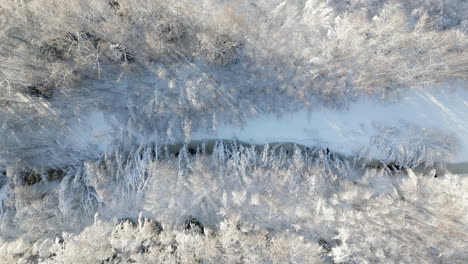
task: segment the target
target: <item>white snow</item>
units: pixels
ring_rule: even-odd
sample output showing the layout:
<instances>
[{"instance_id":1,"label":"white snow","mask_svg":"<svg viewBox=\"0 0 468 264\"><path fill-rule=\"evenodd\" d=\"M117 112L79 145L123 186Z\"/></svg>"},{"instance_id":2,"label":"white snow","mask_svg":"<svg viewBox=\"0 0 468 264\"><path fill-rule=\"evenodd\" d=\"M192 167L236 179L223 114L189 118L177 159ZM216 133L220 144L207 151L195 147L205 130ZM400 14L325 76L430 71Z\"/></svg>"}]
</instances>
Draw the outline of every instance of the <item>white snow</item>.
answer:
<instances>
[{"instance_id":1,"label":"white snow","mask_svg":"<svg viewBox=\"0 0 468 264\"><path fill-rule=\"evenodd\" d=\"M468 119L468 55L468 0L368 0L338 1L322 0L198 1L80 0L60 1L32 0L0 2L0 263L426 263L468 263ZM271 148L258 152L262 144L293 143L313 148L305 151ZM257 144L253 148L217 144L211 153L213 143L225 139ZM199 141L207 141L205 155L192 155Z\"/></svg>"},{"instance_id":2,"label":"white snow","mask_svg":"<svg viewBox=\"0 0 468 264\"><path fill-rule=\"evenodd\" d=\"M403 95L398 103L384 104L372 98L364 98L350 104L349 109L339 110L327 108L317 108L310 111L304 110L294 113L289 113L279 118L273 115L264 115L246 122L245 126L241 128L228 124L220 127L215 133L200 131L193 134L192 139L201 140L216 138L229 139L235 139L255 144L261 144L281 142L295 143L307 146L321 145L350 156L364 146L369 145L371 138L377 134L375 124L379 123L385 126L398 127L402 124L407 123L418 125L423 129L436 128L449 133L453 133L459 140L461 147L460 152L452 162L468 162L468 105L468 91L461 89L455 91L441 90L437 91L433 90L429 91L420 90L412 91Z\"/></svg>"},{"instance_id":3,"label":"white snow","mask_svg":"<svg viewBox=\"0 0 468 264\"><path fill-rule=\"evenodd\" d=\"M281 143L294 143L306 146L323 146L346 155L354 155L364 147L369 146L372 138L378 134L377 126L393 127L398 128L405 124L415 125L423 129L437 129L456 136L460 144L459 152L450 163L468 162L468 112L468 91L463 88L464 82L460 82L457 89L421 90L413 90L402 95L398 103L383 103L373 98L362 98L350 104L348 108L341 110L323 107L319 107L309 110L303 110L293 113L286 113L281 118L273 114L265 114L247 121L243 127L239 127L229 124L222 124L215 132L205 131L194 131L191 140L234 139L254 144ZM78 148L94 146L98 152L104 152L108 150L112 142L119 133L115 129L123 126L114 119L112 113L93 112L72 124L68 142ZM371 158L380 158L380 152L374 149L370 149Z\"/></svg>"},{"instance_id":4,"label":"white snow","mask_svg":"<svg viewBox=\"0 0 468 264\"><path fill-rule=\"evenodd\" d=\"M90 145L96 146L98 152L102 152L107 151L111 143L114 133L110 125L110 122L103 112L97 111L98 112L93 112L86 116L75 121L70 127L70 132L68 139L68 144L75 145L76 148L87 147Z\"/></svg>"}]
</instances>

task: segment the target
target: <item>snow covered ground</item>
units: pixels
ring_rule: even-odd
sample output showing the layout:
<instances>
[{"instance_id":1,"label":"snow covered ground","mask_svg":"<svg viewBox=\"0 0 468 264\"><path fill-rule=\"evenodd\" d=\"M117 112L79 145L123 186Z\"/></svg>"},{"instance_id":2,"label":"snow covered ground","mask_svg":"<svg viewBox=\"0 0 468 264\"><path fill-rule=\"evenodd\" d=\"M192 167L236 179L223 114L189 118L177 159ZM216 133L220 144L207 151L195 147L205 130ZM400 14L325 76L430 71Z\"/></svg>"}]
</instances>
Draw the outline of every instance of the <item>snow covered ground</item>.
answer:
<instances>
[{"instance_id":1,"label":"snow covered ground","mask_svg":"<svg viewBox=\"0 0 468 264\"><path fill-rule=\"evenodd\" d=\"M227 124L220 127L217 133L195 132L192 138L198 140L218 138L225 139L235 139L254 144L283 143L294 143L306 146L322 146L346 155L356 155L364 147L371 145L372 138L377 136L381 127L403 129L407 125L414 125L423 130L432 129L443 131L456 137L459 142L459 150L447 162L457 163L462 162L468 162L468 91L464 88L467 83L461 82L450 90L414 91L403 94L397 103L384 104L372 98L362 98L350 104L346 109L340 110L320 107L287 114L280 117L273 115L265 115L247 121L243 128ZM385 158L375 149L370 158L378 159ZM400 136L412 137L412 140L418 140L418 134L406 135L402 132Z\"/></svg>"},{"instance_id":2,"label":"snow covered ground","mask_svg":"<svg viewBox=\"0 0 468 264\"><path fill-rule=\"evenodd\" d=\"M56 0L1 0L0 9L0 263L394 263L468 263L468 223L468 2L464 0L293 0L196 0Z\"/></svg>"},{"instance_id":3,"label":"snow covered ground","mask_svg":"<svg viewBox=\"0 0 468 264\"><path fill-rule=\"evenodd\" d=\"M468 162L468 103L468 92L465 88L466 82L456 82L450 86L446 85L443 89L421 90L412 90L401 95L397 103L384 103L371 97L367 98L361 98L351 103L344 109L337 109L326 107L320 107L288 113L281 116L266 114L247 120L242 127L222 123L215 131L194 130L190 140L198 141L227 140L236 140L256 145L261 145L279 143L290 143L312 147L320 146L348 156L364 156L369 159L385 160L387 156L385 152L378 148L373 140L382 134L384 130L394 130L392 136L392 143L396 147L401 144L423 140L424 131L432 131L443 134L452 138L456 145L441 162L455 164ZM91 145L97 146L97 151L102 153L111 150L113 141L120 132L115 128L121 128L124 124L118 123L113 113L95 112L83 117L79 122L72 126L68 144L73 145L77 148L87 148ZM138 137L136 144L149 144L150 140ZM165 143L157 141L157 135L153 135L153 140L160 144ZM174 143L184 144L183 140Z\"/></svg>"}]
</instances>

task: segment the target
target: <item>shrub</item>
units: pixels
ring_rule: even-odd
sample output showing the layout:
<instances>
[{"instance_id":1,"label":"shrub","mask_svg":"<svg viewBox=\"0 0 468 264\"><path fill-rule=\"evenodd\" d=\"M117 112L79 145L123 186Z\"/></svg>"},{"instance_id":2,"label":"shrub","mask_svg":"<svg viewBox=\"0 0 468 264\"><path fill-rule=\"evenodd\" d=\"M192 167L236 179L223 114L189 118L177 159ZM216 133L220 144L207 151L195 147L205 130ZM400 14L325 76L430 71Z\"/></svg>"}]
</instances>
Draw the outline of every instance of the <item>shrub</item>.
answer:
<instances>
[{"instance_id":1,"label":"shrub","mask_svg":"<svg viewBox=\"0 0 468 264\"><path fill-rule=\"evenodd\" d=\"M207 55L207 60L211 63L224 66L238 63L240 59L241 55L242 45L241 43L232 39L226 34L222 34L222 35L214 37L213 42L206 44L205 51Z\"/></svg>"},{"instance_id":2,"label":"shrub","mask_svg":"<svg viewBox=\"0 0 468 264\"><path fill-rule=\"evenodd\" d=\"M110 44L110 49L111 49L113 54L117 60L119 60L123 62L131 62L134 60L134 56L132 52L130 52L129 48L124 45L120 44Z\"/></svg>"}]
</instances>

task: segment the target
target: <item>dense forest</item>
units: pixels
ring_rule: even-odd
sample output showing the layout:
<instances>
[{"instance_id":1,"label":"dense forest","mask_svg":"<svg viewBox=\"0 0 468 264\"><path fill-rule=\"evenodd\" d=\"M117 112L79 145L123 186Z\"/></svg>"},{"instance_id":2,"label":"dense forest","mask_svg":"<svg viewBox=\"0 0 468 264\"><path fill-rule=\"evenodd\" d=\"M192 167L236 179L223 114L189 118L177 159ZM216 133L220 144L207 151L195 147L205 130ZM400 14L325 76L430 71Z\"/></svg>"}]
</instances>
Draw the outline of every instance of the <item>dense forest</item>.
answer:
<instances>
[{"instance_id":1,"label":"dense forest","mask_svg":"<svg viewBox=\"0 0 468 264\"><path fill-rule=\"evenodd\" d=\"M464 0L261 0L257 1L239 0L1 0L0 5L0 257L0 263L466 263L468 242L468 174L466 164L455 170L452 160L463 160L467 147L468 2ZM235 138L216 138L217 132L228 126L244 129L254 119L271 114L279 118L299 112L335 111L346 113L360 100L369 100L384 107L423 102L449 121L432 128L418 121L436 116L436 112L408 113L408 121L370 120L372 132L366 144L343 154L318 139L316 144L298 144L300 139L280 142L264 131L267 142L242 142ZM438 92L453 97L454 102L438 100ZM345 120L340 126L352 142L355 131L347 132ZM368 108L377 113L381 108Z\"/></svg>"}]
</instances>

